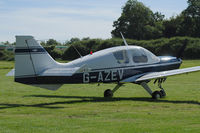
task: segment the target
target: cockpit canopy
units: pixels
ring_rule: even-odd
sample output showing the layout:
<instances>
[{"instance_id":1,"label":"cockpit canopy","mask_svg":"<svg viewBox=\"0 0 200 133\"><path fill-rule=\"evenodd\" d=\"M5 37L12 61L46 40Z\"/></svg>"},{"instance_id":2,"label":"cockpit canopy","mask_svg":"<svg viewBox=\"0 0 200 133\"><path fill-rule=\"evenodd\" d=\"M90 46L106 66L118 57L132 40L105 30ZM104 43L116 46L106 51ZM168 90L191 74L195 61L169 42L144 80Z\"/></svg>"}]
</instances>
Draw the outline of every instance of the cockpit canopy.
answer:
<instances>
[{"instance_id":1,"label":"cockpit canopy","mask_svg":"<svg viewBox=\"0 0 200 133\"><path fill-rule=\"evenodd\" d=\"M157 63L161 60L159 58L149 51L141 47L137 46L117 46L119 47L115 47L106 49L96 52L91 55L88 55L82 58L80 58L71 62L71 65L74 66L79 66L86 65L90 68L92 69L111 68L126 66L134 66L146 64L152 64Z\"/></svg>"},{"instance_id":2,"label":"cockpit canopy","mask_svg":"<svg viewBox=\"0 0 200 133\"><path fill-rule=\"evenodd\" d=\"M129 64L131 62L135 64L140 63L154 63L159 62L159 58L154 55L154 54L147 50L141 47L132 47L127 49L121 50L120 50L113 52L113 55L117 61L118 64Z\"/></svg>"}]
</instances>

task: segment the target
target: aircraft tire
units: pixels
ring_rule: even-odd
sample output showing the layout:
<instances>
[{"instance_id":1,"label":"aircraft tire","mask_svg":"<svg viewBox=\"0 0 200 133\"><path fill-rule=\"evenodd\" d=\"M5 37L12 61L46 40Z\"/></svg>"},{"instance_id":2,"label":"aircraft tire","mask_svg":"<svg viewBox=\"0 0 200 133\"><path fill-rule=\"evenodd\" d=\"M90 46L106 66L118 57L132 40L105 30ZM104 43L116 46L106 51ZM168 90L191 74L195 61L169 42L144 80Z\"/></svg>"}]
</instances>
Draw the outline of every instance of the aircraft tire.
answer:
<instances>
[{"instance_id":1,"label":"aircraft tire","mask_svg":"<svg viewBox=\"0 0 200 133\"><path fill-rule=\"evenodd\" d=\"M160 92L163 98L164 97L166 96L166 92L164 90L160 90Z\"/></svg>"},{"instance_id":2,"label":"aircraft tire","mask_svg":"<svg viewBox=\"0 0 200 133\"><path fill-rule=\"evenodd\" d=\"M153 91L152 98L157 100L158 99L162 98L162 95L160 91L155 91L154 93Z\"/></svg>"},{"instance_id":3,"label":"aircraft tire","mask_svg":"<svg viewBox=\"0 0 200 133\"><path fill-rule=\"evenodd\" d=\"M113 94L112 90L108 89L104 91L104 97L106 98L110 98L114 95Z\"/></svg>"}]
</instances>

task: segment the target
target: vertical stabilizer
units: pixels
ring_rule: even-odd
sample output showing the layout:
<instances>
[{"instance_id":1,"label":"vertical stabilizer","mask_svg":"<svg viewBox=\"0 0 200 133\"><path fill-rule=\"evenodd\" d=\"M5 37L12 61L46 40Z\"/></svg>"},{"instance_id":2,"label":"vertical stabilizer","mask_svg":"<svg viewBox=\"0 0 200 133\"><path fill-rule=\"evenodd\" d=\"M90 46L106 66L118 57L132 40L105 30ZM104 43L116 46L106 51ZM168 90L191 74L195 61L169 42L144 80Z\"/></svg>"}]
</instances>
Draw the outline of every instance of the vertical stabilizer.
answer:
<instances>
[{"instance_id":1,"label":"vertical stabilizer","mask_svg":"<svg viewBox=\"0 0 200 133\"><path fill-rule=\"evenodd\" d=\"M35 77L44 70L51 67L56 65L56 62L40 44L31 36L16 36L16 40L15 59L15 80L17 81L16 79L20 78Z\"/></svg>"}]
</instances>

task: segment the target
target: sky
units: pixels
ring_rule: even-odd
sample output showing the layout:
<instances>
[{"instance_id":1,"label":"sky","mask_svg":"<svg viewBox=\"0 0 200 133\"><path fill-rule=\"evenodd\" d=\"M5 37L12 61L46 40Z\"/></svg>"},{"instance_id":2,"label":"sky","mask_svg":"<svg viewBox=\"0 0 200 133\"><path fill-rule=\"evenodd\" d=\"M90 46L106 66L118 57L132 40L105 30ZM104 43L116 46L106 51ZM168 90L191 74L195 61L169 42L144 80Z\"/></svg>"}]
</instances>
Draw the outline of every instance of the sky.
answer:
<instances>
[{"instance_id":1,"label":"sky","mask_svg":"<svg viewBox=\"0 0 200 133\"><path fill-rule=\"evenodd\" d=\"M57 40L61 42L68 40L73 37L84 38L82 37L99 38L105 39L112 37L110 32L114 29L112 25L114 21L120 17L122 11L121 9L125 4L127 0L0 0L0 42L6 42L4 41L15 42L15 35L30 35L34 36L38 40L46 40L52 38ZM137 0L142 2L154 12L158 11L165 15L166 18L177 15L187 7L187 0Z\"/></svg>"}]
</instances>

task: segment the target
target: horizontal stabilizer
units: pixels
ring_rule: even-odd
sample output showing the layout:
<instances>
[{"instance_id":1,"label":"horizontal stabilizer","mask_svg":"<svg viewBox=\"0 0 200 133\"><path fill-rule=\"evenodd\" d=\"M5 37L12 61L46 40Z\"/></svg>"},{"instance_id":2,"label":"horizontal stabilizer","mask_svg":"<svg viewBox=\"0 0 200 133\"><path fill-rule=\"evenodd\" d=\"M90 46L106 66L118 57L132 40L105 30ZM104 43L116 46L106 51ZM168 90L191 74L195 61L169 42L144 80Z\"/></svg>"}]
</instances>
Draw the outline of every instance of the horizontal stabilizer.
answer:
<instances>
[{"instance_id":1,"label":"horizontal stabilizer","mask_svg":"<svg viewBox=\"0 0 200 133\"><path fill-rule=\"evenodd\" d=\"M6 76L15 76L15 69L12 69L11 71L6 74Z\"/></svg>"}]
</instances>

